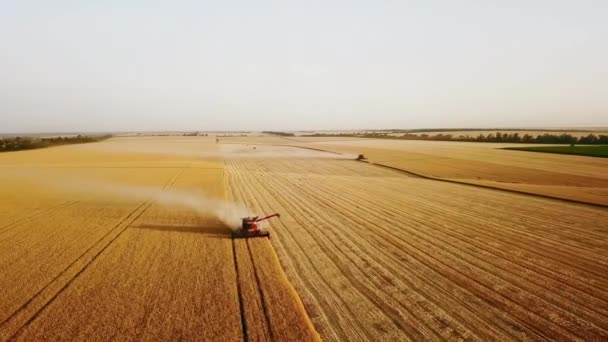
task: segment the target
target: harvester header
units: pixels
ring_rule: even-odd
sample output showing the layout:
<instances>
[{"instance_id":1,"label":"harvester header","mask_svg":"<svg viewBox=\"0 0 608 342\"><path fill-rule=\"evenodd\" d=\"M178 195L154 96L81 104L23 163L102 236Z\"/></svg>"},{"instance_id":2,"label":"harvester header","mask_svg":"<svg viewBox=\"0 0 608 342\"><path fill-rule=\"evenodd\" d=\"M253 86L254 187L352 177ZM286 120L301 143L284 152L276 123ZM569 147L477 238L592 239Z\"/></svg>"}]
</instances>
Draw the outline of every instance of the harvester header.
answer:
<instances>
[{"instance_id":1,"label":"harvester header","mask_svg":"<svg viewBox=\"0 0 608 342\"><path fill-rule=\"evenodd\" d=\"M242 218L242 223L240 228L232 234L234 238L239 238L262 237L267 237L271 234L267 230L263 230L259 227L258 223L269 219L275 217L280 217L280 213L277 213L260 218L259 216L253 216Z\"/></svg>"}]
</instances>

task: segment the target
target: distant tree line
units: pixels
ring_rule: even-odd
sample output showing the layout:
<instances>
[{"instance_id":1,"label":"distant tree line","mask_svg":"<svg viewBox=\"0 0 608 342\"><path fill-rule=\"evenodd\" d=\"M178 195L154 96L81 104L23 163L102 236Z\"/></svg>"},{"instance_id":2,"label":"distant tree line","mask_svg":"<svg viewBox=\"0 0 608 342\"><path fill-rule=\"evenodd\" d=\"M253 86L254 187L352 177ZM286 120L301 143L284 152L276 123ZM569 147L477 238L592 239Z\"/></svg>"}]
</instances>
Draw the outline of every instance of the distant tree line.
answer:
<instances>
[{"instance_id":1,"label":"distant tree line","mask_svg":"<svg viewBox=\"0 0 608 342\"><path fill-rule=\"evenodd\" d=\"M509 143L562 144L608 145L608 135L599 135L589 134L585 136L576 137L566 133L558 134L547 134L537 135L514 133L505 133L497 132L486 135L482 134L475 136L463 135L455 136L451 134L434 134L436 135L406 133L402 135L389 135L389 133L381 133L375 132L371 133L354 134L350 133L330 134L318 134L305 135L309 137L326 137L330 136L345 137L380 138L389 139L416 140L449 141L484 142Z\"/></svg>"},{"instance_id":2,"label":"distant tree line","mask_svg":"<svg viewBox=\"0 0 608 342\"><path fill-rule=\"evenodd\" d=\"M273 131L263 131L262 133L274 135L287 137L291 137L296 136L294 135L296 134L287 132Z\"/></svg>"},{"instance_id":3,"label":"distant tree line","mask_svg":"<svg viewBox=\"0 0 608 342\"><path fill-rule=\"evenodd\" d=\"M555 128L557 129L537 128L422 128L418 129L400 129L396 130L392 129L380 130L375 131L398 133L418 133L441 132L457 132L464 131L462 132L473 131L486 131L490 132L497 131L506 132L504 131L515 132L545 132L549 133L554 132L566 133L573 132L587 132L590 130L580 129L563 129Z\"/></svg>"},{"instance_id":4,"label":"distant tree line","mask_svg":"<svg viewBox=\"0 0 608 342\"><path fill-rule=\"evenodd\" d=\"M28 150L48 147L62 145L87 143L100 141L111 137L111 135L96 136L92 136L76 135L78 136L66 137L61 136L57 137L42 138L22 137L0 138L0 152L18 151L23 150Z\"/></svg>"},{"instance_id":5,"label":"distant tree line","mask_svg":"<svg viewBox=\"0 0 608 342\"><path fill-rule=\"evenodd\" d=\"M505 133L498 132L486 135L480 134L477 137L465 135L454 136L450 134L437 134L432 136L425 134L405 134L399 137L402 139L429 140L450 141L486 142L509 143L525 143L548 144L608 144L608 135L598 135L590 134L586 136L577 137L566 133L558 134L544 134L535 136L527 133L522 135L518 133Z\"/></svg>"},{"instance_id":6,"label":"distant tree line","mask_svg":"<svg viewBox=\"0 0 608 342\"><path fill-rule=\"evenodd\" d=\"M184 132L183 136L208 136L208 133L203 133L196 131L195 132L185 133Z\"/></svg>"}]
</instances>

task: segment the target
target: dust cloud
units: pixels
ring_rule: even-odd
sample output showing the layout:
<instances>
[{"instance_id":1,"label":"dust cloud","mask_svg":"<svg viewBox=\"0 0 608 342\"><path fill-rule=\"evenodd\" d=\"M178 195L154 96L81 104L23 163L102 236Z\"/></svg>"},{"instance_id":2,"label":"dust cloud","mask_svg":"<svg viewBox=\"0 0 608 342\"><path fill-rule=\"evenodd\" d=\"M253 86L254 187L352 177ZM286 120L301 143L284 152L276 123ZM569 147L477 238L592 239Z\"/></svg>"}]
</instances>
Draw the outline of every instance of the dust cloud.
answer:
<instances>
[{"instance_id":1,"label":"dust cloud","mask_svg":"<svg viewBox=\"0 0 608 342\"><path fill-rule=\"evenodd\" d=\"M138 143L108 143L104 144L95 144L83 147L86 148L93 148L100 151L115 153L136 153L162 155L181 157L216 158L223 159L272 159L281 158L304 159L354 159L358 156L351 154L335 153L299 147L279 145L232 144L210 144L194 146L192 145L176 143L172 145L148 143L144 144Z\"/></svg>"},{"instance_id":2,"label":"dust cloud","mask_svg":"<svg viewBox=\"0 0 608 342\"><path fill-rule=\"evenodd\" d=\"M212 198L201 192L172 189L173 188L161 189L157 187L140 186L102 181L80 181L62 185L61 188L74 192L76 191L96 194L118 198L139 201L149 200L157 204L167 207L177 207L189 209L202 216L209 215L216 217L225 224L232 229L237 229L241 223L239 218L249 216L250 211L246 206L216 198Z\"/></svg>"},{"instance_id":3,"label":"dust cloud","mask_svg":"<svg viewBox=\"0 0 608 342\"><path fill-rule=\"evenodd\" d=\"M118 200L137 201L149 201L165 207L177 207L191 210L201 216L206 216L210 215L217 218L233 230L240 226L242 217L250 216L252 211L243 205L221 199L211 197L200 191L191 191L169 188L161 189L160 187L133 185L107 180L72 177L68 180L64 177L46 177L35 172L20 172L11 174L21 181L40 186L56 191L79 197L84 196L114 201ZM3 172L3 176L10 176L10 173Z\"/></svg>"}]
</instances>

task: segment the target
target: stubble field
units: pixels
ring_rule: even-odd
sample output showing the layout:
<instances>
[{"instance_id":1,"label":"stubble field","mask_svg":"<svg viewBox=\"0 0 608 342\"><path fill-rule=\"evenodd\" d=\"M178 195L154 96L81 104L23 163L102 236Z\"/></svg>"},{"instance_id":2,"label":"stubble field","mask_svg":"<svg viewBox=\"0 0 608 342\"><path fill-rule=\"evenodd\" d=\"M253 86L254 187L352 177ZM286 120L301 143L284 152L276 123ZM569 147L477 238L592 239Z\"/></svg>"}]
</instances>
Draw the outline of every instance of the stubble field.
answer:
<instances>
[{"instance_id":1,"label":"stubble field","mask_svg":"<svg viewBox=\"0 0 608 342\"><path fill-rule=\"evenodd\" d=\"M606 252L608 215L605 211L543 200L408 177L400 173L353 161L265 161L250 160L228 162L227 169L234 196L254 207L283 211L284 219L273 225L275 237L273 242L287 272L292 278L322 336L328 340L411 340L464 339L480 340L529 339L533 340L552 339L588 340L608 337L608 295L606 291L608 263Z\"/></svg>"}]
</instances>

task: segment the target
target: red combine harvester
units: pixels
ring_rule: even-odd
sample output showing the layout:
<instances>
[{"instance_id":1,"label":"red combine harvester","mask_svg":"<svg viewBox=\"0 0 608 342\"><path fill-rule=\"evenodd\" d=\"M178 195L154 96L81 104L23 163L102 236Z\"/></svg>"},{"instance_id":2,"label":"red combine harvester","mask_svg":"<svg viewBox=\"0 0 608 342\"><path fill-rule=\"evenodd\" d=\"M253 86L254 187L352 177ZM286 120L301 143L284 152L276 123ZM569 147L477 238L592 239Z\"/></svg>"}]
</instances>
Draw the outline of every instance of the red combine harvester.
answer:
<instances>
[{"instance_id":1,"label":"red combine harvester","mask_svg":"<svg viewBox=\"0 0 608 342\"><path fill-rule=\"evenodd\" d=\"M239 230L233 232L232 234L233 238L242 238L263 237L267 237L271 234L267 230L263 230L259 227L258 223L262 221L267 220L274 217L280 217L280 214L276 213L265 217L259 218L259 216L242 218L242 224Z\"/></svg>"}]
</instances>

